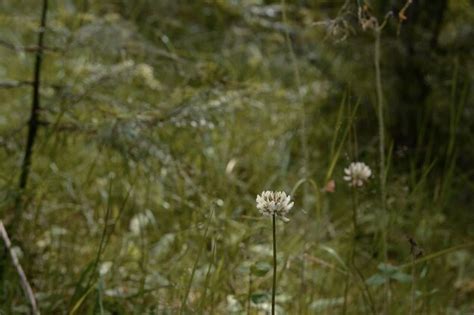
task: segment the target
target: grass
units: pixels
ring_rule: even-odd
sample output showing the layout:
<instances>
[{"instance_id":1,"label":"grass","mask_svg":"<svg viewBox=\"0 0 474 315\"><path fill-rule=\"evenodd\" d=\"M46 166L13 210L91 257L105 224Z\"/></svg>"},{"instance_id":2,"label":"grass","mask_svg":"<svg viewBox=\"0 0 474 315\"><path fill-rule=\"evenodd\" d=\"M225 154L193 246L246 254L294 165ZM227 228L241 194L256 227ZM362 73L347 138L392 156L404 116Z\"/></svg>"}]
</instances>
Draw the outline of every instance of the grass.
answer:
<instances>
[{"instance_id":1,"label":"grass","mask_svg":"<svg viewBox=\"0 0 474 315\"><path fill-rule=\"evenodd\" d=\"M473 136L462 132L470 94L459 65L443 79L448 84L436 86L443 94L421 119L415 147L403 153L386 132L390 123L382 114L394 106L390 98L384 99L380 91L388 89L393 75L384 64L389 56L388 40L342 43L344 49L360 48L357 63L350 66L364 68L364 73L355 79L350 67L341 83L336 74L329 75L324 69L344 69L343 57L321 33L310 26L300 29L298 11L292 1L283 1L278 20L251 14L224 1L214 5L193 4L187 7L164 1L152 8L141 0L127 19L127 4L92 4L87 14L78 15L59 2L51 1L50 27L44 37L48 46L68 45L65 53L47 52L44 59L41 118L50 124L41 125L32 158L31 175L25 193L19 222L10 222L26 133L24 126L31 86L0 90L4 105L0 110L0 212L3 221L17 225L12 239L43 314L263 314L272 308L272 285L276 282L276 314L380 314L384 309L391 314L460 314L472 312L472 237L467 189L472 183L459 164ZM39 5L26 8L11 1L0 5L0 37L27 43L33 38ZM295 201L290 223L272 225L258 214L255 204L256 194L266 189L287 191ZM0 314L28 313L28 304L13 266L8 263L1 265ZM1 48L0 80L30 78L32 56ZM375 173L368 185L355 192L342 180L343 170L353 160L365 161ZM430 124L430 116L445 122L448 136L444 140ZM424 256L417 258L411 254L407 235L423 248ZM307 57L314 51L331 61L326 68ZM384 203L390 215L390 229L381 229ZM278 253L272 252L272 234L278 230ZM101 36L111 29L117 36ZM122 7L121 15L111 14Z\"/></svg>"}]
</instances>

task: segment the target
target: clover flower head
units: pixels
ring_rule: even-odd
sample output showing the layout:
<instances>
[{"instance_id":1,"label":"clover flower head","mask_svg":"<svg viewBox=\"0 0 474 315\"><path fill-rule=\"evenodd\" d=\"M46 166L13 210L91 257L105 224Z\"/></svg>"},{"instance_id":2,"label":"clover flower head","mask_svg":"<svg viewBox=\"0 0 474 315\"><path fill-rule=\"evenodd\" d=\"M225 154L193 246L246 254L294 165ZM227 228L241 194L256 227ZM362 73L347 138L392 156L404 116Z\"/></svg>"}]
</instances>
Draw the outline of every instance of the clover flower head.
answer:
<instances>
[{"instance_id":1,"label":"clover flower head","mask_svg":"<svg viewBox=\"0 0 474 315\"><path fill-rule=\"evenodd\" d=\"M367 182L371 175L372 175L372 171L371 170L365 163L361 162L352 162L349 166L349 167L344 169L345 176L343 177L345 181L349 182L349 185L353 187L359 187L363 186L365 182Z\"/></svg>"},{"instance_id":2,"label":"clover flower head","mask_svg":"<svg viewBox=\"0 0 474 315\"><path fill-rule=\"evenodd\" d=\"M286 217L295 203L291 201L291 197L284 192L265 191L258 195L256 199L257 204L257 208L263 216L272 216L274 215L279 218L284 222L288 222L290 220Z\"/></svg>"}]
</instances>

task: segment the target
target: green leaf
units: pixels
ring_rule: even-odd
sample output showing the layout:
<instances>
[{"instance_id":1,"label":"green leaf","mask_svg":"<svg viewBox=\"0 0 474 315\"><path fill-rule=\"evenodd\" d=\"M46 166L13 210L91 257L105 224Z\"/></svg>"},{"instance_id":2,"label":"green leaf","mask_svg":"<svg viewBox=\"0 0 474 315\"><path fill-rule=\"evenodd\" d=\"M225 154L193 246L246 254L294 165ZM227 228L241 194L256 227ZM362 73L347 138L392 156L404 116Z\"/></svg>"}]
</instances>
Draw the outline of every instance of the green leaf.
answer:
<instances>
[{"instance_id":1,"label":"green leaf","mask_svg":"<svg viewBox=\"0 0 474 315\"><path fill-rule=\"evenodd\" d=\"M377 273L366 280L366 282L367 284L376 286L386 283L388 279L389 278L383 275L384 274L379 274Z\"/></svg>"},{"instance_id":2,"label":"green leaf","mask_svg":"<svg viewBox=\"0 0 474 315\"><path fill-rule=\"evenodd\" d=\"M381 273L385 275L390 276L398 272L398 268L390 264L381 263L378 265L378 269L382 272Z\"/></svg>"},{"instance_id":3,"label":"green leaf","mask_svg":"<svg viewBox=\"0 0 474 315\"><path fill-rule=\"evenodd\" d=\"M310 309L314 311L321 311L333 308L343 304L345 299L341 298L331 298L329 299L321 299L314 301L310 304Z\"/></svg>"},{"instance_id":4,"label":"green leaf","mask_svg":"<svg viewBox=\"0 0 474 315\"><path fill-rule=\"evenodd\" d=\"M348 270L348 268L346 264L339 254L332 248L328 246L322 245L318 246L336 259L340 264L343 268L344 270Z\"/></svg>"},{"instance_id":5,"label":"green leaf","mask_svg":"<svg viewBox=\"0 0 474 315\"><path fill-rule=\"evenodd\" d=\"M393 279L401 283L408 283L412 281L412 279L411 275L409 275L400 271L391 276L391 279Z\"/></svg>"},{"instance_id":6,"label":"green leaf","mask_svg":"<svg viewBox=\"0 0 474 315\"><path fill-rule=\"evenodd\" d=\"M273 266L266 262L258 262L252 266L251 269L252 274L258 277L262 277L266 275L272 268L272 267Z\"/></svg>"},{"instance_id":7,"label":"green leaf","mask_svg":"<svg viewBox=\"0 0 474 315\"><path fill-rule=\"evenodd\" d=\"M420 278L425 278L428 272L428 267L426 266L424 266L420 274Z\"/></svg>"},{"instance_id":8,"label":"green leaf","mask_svg":"<svg viewBox=\"0 0 474 315\"><path fill-rule=\"evenodd\" d=\"M253 303L256 304L261 304L267 302L269 299L269 297L267 293L265 292L255 292L257 293L253 293L250 298Z\"/></svg>"},{"instance_id":9,"label":"green leaf","mask_svg":"<svg viewBox=\"0 0 474 315\"><path fill-rule=\"evenodd\" d=\"M370 285L376 285L374 286L380 285L386 283L390 279L397 281L401 283L408 283L412 281L412 277L409 275L400 271L400 269L394 266L389 264L382 263L377 266L380 272L367 279L366 283Z\"/></svg>"}]
</instances>

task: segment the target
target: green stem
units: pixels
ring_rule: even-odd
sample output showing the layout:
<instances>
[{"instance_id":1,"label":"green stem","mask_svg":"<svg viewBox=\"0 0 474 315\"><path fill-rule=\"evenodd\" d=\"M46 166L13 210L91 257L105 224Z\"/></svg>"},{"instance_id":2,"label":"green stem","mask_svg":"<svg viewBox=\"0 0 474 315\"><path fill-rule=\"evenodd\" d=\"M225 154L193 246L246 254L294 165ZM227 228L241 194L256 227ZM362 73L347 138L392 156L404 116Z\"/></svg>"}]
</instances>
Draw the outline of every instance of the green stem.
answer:
<instances>
[{"instance_id":1,"label":"green stem","mask_svg":"<svg viewBox=\"0 0 474 315\"><path fill-rule=\"evenodd\" d=\"M250 315L251 315L251 296L252 278L251 273L249 273L248 293L247 304L247 314Z\"/></svg>"},{"instance_id":2,"label":"green stem","mask_svg":"<svg viewBox=\"0 0 474 315\"><path fill-rule=\"evenodd\" d=\"M472 241L467 243L454 246L428 255L423 256L423 257L410 262L398 266L399 269L407 268L408 267L425 262L427 262L431 260L450 253L466 248L470 247L474 247L474 241Z\"/></svg>"},{"instance_id":3,"label":"green stem","mask_svg":"<svg viewBox=\"0 0 474 315\"><path fill-rule=\"evenodd\" d=\"M274 315L275 313L275 300L276 286L277 266L277 259L276 238L276 217L274 213L272 217L273 229L273 274L272 295L272 309L271 314Z\"/></svg>"},{"instance_id":4,"label":"green stem","mask_svg":"<svg viewBox=\"0 0 474 315\"><path fill-rule=\"evenodd\" d=\"M20 173L19 184L19 192L15 202L15 210L16 222L20 217L22 195L27 186L32 162L33 150L37 137L39 124L41 105L40 106L41 97L40 93L41 81L41 74L43 59L44 41L44 37L46 29L46 25L48 8L48 0L43 0L40 27L38 33L37 47L38 47L35 58L33 84L32 102L30 116L28 123L28 129L27 140Z\"/></svg>"},{"instance_id":5,"label":"green stem","mask_svg":"<svg viewBox=\"0 0 474 315\"><path fill-rule=\"evenodd\" d=\"M357 237L358 230L357 213L357 194L355 186L354 188L353 186L351 190L352 194L352 208L353 232L353 240L354 244Z\"/></svg>"},{"instance_id":6,"label":"green stem","mask_svg":"<svg viewBox=\"0 0 474 315\"><path fill-rule=\"evenodd\" d=\"M382 86L380 66L380 40L381 30L376 28L375 35L376 33L375 46L374 57L376 80L377 106L377 110L379 130L379 156L380 154L379 169L380 173L379 175L381 191L381 198L382 208L385 216L386 206L386 199L385 176L385 135L384 126L383 103ZM386 249L386 243L384 238L384 257L385 259L387 254Z\"/></svg>"},{"instance_id":7,"label":"green stem","mask_svg":"<svg viewBox=\"0 0 474 315\"><path fill-rule=\"evenodd\" d=\"M414 263L414 262L416 258L414 252L412 255L412 264L413 262L412 269L412 279L411 298L411 309L410 314L413 315L415 314L415 308L416 290L416 266Z\"/></svg>"},{"instance_id":8,"label":"green stem","mask_svg":"<svg viewBox=\"0 0 474 315\"><path fill-rule=\"evenodd\" d=\"M308 148L306 120L307 118L306 112L304 104L304 96L301 91L302 83L300 71L298 66L298 62L292 43L289 30L290 28L286 11L286 0L281 0L282 14L282 22L285 26L285 40L289 54L293 70L299 104L301 106L300 111L300 118L301 128L300 137L302 152L302 170L303 178L308 178L308 172L309 150ZM308 192L306 185L303 188L303 208L306 209L308 208L307 200Z\"/></svg>"},{"instance_id":9,"label":"green stem","mask_svg":"<svg viewBox=\"0 0 474 315\"><path fill-rule=\"evenodd\" d=\"M349 259L349 264L355 269L355 250L357 234L358 233L357 214L358 201L356 189L357 188L353 187L351 188L352 202L352 212L353 230L353 234ZM350 279L349 275L346 279L344 293L344 301L342 314L347 314L347 303L349 284Z\"/></svg>"},{"instance_id":10,"label":"green stem","mask_svg":"<svg viewBox=\"0 0 474 315\"><path fill-rule=\"evenodd\" d=\"M209 217L204 233L201 245L200 246L198 254L195 261L192 269L190 278L187 284L185 293L182 299L181 305L179 313L181 315L185 313L185 309L186 309L188 297L190 293L195 274L202 254L203 253L206 246L207 242L206 242L208 234L212 221L212 219L214 215L214 210L212 210Z\"/></svg>"},{"instance_id":11,"label":"green stem","mask_svg":"<svg viewBox=\"0 0 474 315\"><path fill-rule=\"evenodd\" d=\"M344 292L344 298L342 314L345 315L347 312L347 299L348 295L349 281L350 276L348 275L347 275L345 283Z\"/></svg>"},{"instance_id":12,"label":"green stem","mask_svg":"<svg viewBox=\"0 0 474 315\"><path fill-rule=\"evenodd\" d=\"M386 264L388 260L387 247L387 229L389 228L387 224L386 193L386 182L385 159L385 141L384 118L384 109L383 98L382 83L380 67L381 52L380 46L381 32L385 23L375 28L374 62L375 69L377 102L377 113L379 129L379 153L380 157L379 166L379 173L381 196L381 203L382 215L384 218L382 225L382 229L383 257ZM388 281L385 285L385 293L384 314L387 314L387 311L390 307L390 289Z\"/></svg>"}]
</instances>

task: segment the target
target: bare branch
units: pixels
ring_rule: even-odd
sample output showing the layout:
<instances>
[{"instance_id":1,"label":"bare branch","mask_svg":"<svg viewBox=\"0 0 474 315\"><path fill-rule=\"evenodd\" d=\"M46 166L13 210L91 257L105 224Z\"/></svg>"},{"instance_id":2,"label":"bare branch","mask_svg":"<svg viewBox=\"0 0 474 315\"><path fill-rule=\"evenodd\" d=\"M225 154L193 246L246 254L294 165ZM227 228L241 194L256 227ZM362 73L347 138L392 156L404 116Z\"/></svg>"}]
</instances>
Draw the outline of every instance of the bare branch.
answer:
<instances>
[{"instance_id":1,"label":"bare branch","mask_svg":"<svg viewBox=\"0 0 474 315\"><path fill-rule=\"evenodd\" d=\"M4 244L10 255L14 266L19 276L21 281L21 285L25 293L25 294L29 301L31 306L32 314L39 315L40 313L38 309L35 297L32 289L29 283L22 267L20 264L15 252L12 249L12 245L7 232L1 219L0 222L0 235L3 240Z\"/></svg>"},{"instance_id":2,"label":"bare branch","mask_svg":"<svg viewBox=\"0 0 474 315\"><path fill-rule=\"evenodd\" d=\"M21 191L25 189L27 185L30 168L33 149L37 133L40 108L40 96L41 74L41 69L43 57L43 46L48 6L48 0L43 0L43 4L41 14L40 30L38 34L38 46L40 49L36 51L36 55L34 67L33 92L31 110L29 122L28 135L19 181L19 187ZM19 205L19 198L17 201L17 205Z\"/></svg>"}]
</instances>

